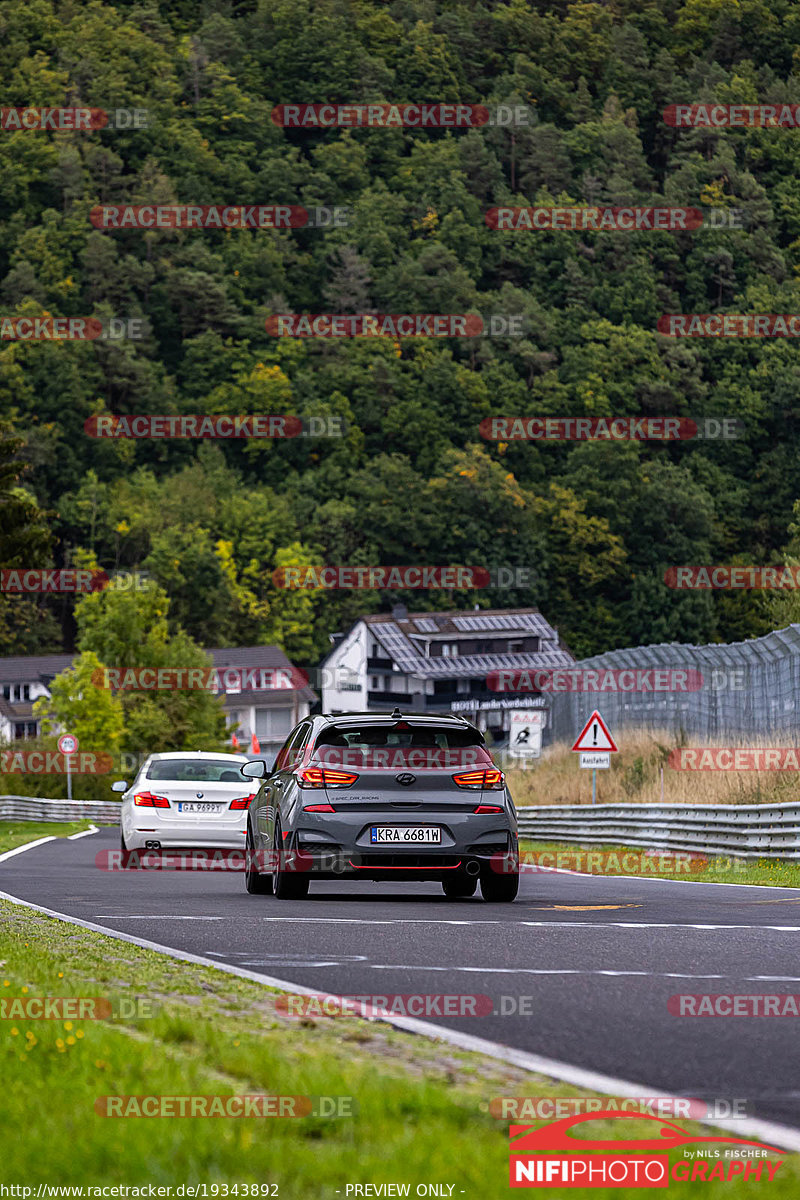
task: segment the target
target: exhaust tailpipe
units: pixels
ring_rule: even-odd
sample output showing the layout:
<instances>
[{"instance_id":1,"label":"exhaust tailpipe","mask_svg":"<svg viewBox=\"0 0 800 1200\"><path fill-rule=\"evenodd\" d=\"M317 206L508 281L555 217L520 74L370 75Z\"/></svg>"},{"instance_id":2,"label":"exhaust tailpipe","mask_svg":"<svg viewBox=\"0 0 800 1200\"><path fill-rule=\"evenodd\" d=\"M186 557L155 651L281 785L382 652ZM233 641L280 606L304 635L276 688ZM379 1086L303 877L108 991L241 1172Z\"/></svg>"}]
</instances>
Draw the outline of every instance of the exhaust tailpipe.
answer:
<instances>
[{"instance_id":1,"label":"exhaust tailpipe","mask_svg":"<svg viewBox=\"0 0 800 1200\"><path fill-rule=\"evenodd\" d=\"M478 862L473 860L468 862L465 869L467 874L474 877L479 874L480 866Z\"/></svg>"},{"instance_id":2,"label":"exhaust tailpipe","mask_svg":"<svg viewBox=\"0 0 800 1200\"><path fill-rule=\"evenodd\" d=\"M160 841L156 840L147 840L145 843L145 848L148 850L161 850L161 845Z\"/></svg>"}]
</instances>

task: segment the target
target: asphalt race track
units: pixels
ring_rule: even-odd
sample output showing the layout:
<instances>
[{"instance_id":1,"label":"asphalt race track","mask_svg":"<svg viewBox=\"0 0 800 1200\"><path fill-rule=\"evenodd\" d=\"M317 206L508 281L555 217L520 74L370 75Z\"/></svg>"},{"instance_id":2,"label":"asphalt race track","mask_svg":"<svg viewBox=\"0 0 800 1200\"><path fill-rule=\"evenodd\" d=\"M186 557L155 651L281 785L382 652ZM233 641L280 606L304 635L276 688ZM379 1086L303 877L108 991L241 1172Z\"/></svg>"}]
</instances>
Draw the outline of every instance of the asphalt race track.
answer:
<instances>
[{"instance_id":1,"label":"asphalt race track","mask_svg":"<svg viewBox=\"0 0 800 1200\"><path fill-rule=\"evenodd\" d=\"M680 1096L750 1099L756 1117L800 1128L800 1017L677 1017L668 1012L667 998L678 993L800 993L800 890L537 873L523 876L518 900L512 905L490 905L479 899L448 901L437 884L312 883L308 900L288 902L246 894L241 873L181 871L102 871L94 864L97 853L118 848L118 831L105 829L89 837L45 843L0 863L0 891L129 934L316 989L339 994L482 994L515 1009L515 1014L449 1018L426 1014L426 1020Z\"/></svg>"}]
</instances>

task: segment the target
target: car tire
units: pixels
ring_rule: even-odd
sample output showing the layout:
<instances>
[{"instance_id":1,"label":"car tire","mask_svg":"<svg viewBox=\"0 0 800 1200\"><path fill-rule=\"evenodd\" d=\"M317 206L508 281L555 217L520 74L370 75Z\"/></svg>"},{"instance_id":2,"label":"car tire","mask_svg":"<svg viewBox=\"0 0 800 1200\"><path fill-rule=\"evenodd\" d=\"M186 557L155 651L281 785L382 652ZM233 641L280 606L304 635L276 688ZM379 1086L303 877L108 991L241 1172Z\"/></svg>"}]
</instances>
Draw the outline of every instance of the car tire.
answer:
<instances>
[{"instance_id":1,"label":"car tire","mask_svg":"<svg viewBox=\"0 0 800 1200\"><path fill-rule=\"evenodd\" d=\"M468 898L474 895L477 887L477 878L465 875L461 877L453 877L442 881L442 885L445 896L449 898Z\"/></svg>"},{"instance_id":2,"label":"car tire","mask_svg":"<svg viewBox=\"0 0 800 1200\"><path fill-rule=\"evenodd\" d=\"M123 854L125 854L128 852L128 848L124 838L124 834L121 827L120 830L120 848Z\"/></svg>"},{"instance_id":3,"label":"car tire","mask_svg":"<svg viewBox=\"0 0 800 1200\"><path fill-rule=\"evenodd\" d=\"M519 873L515 872L507 874L491 873L486 872L481 875L480 882L482 896L485 901L507 903L511 902L517 897L519 886Z\"/></svg>"},{"instance_id":4,"label":"car tire","mask_svg":"<svg viewBox=\"0 0 800 1200\"><path fill-rule=\"evenodd\" d=\"M246 839L245 884L248 894L271 895L273 890L273 879L272 874L263 874L258 871L256 860L256 852L250 824L248 820Z\"/></svg>"},{"instance_id":5,"label":"car tire","mask_svg":"<svg viewBox=\"0 0 800 1200\"><path fill-rule=\"evenodd\" d=\"M307 896L310 882L308 876L294 871L289 872L281 868L281 847L283 843L281 832L280 819L276 817L273 848L274 858L274 864L271 879L273 893L278 900L296 900L303 899Z\"/></svg>"}]
</instances>

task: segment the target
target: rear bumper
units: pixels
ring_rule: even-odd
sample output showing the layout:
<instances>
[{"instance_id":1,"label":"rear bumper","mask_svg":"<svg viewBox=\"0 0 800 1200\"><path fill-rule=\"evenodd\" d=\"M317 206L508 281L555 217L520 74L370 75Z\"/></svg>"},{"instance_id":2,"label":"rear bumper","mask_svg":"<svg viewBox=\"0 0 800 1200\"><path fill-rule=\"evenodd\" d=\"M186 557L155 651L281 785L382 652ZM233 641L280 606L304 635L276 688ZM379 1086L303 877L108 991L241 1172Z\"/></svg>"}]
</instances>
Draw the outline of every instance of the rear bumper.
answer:
<instances>
[{"instance_id":1,"label":"rear bumper","mask_svg":"<svg viewBox=\"0 0 800 1200\"><path fill-rule=\"evenodd\" d=\"M215 826L189 826L185 824L162 822L156 828L140 829L123 825L123 832L128 849L145 849L149 843L158 842L162 848L177 849L190 848L217 849L243 849L245 845L246 825L247 812L243 812L243 823Z\"/></svg>"},{"instance_id":2,"label":"rear bumper","mask_svg":"<svg viewBox=\"0 0 800 1200\"><path fill-rule=\"evenodd\" d=\"M366 851L347 849L343 847L302 845L294 848L290 869L316 879L356 879L414 881L443 881L456 875L479 876L494 873L501 874L514 873L518 867L518 851L516 837L509 843L461 852L443 851L439 847Z\"/></svg>"}]
</instances>

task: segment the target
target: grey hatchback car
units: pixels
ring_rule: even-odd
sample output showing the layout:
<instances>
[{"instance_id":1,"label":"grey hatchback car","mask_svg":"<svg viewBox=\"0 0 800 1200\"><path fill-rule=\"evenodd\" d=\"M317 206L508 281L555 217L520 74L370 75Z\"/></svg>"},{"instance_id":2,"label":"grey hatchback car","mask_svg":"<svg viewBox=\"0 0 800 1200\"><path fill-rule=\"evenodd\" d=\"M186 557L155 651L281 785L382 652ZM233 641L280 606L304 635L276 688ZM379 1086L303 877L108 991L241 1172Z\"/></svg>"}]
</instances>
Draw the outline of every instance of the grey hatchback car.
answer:
<instances>
[{"instance_id":1,"label":"grey hatchback car","mask_svg":"<svg viewBox=\"0 0 800 1200\"><path fill-rule=\"evenodd\" d=\"M512 902L518 892L519 866L516 811L502 771L494 765L481 732L462 717L404 713L397 709L391 713L356 713L309 716L294 727L270 771L262 759L244 763L240 772L249 779L263 780L248 812L245 879L247 892L291 900L306 897L311 879L355 879L440 882L447 897L472 897L479 882L485 901Z\"/></svg>"}]
</instances>

